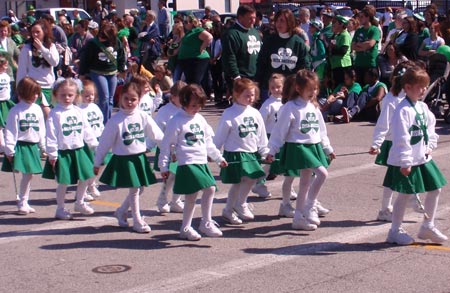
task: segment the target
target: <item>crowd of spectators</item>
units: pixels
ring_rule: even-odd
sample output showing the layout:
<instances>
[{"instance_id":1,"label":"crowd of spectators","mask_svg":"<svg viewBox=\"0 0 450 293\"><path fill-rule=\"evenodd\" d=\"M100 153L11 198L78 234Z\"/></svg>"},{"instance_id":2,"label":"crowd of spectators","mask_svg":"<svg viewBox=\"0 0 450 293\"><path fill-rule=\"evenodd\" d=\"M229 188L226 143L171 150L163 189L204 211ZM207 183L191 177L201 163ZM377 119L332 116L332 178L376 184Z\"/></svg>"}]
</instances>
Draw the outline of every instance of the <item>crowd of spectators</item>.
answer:
<instances>
[{"instance_id":1,"label":"crowd of spectators","mask_svg":"<svg viewBox=\"0 0 450 293\"><path fill-rule=\"evenodd\" d=\"M82 20L75 11L72 21L63 10L56 20L49 14L36 21L32 8L20 19L10 9L7 19L0 22L0 52L8 57L13 94L15 82L26 76L36 79L43 89L45 97L39 101L46 112L52 106L51 89L56 79L69 76L92 79L95 83L99 94L99 105L106 121L111 115L116 90L133 69L153 79L149 84L166 89L165 100L169 94L167 78L172 82L179 80L202 85L208 96L220 106L228 106L234 80L245 77L258 82L261 94L261 103L269 96L268 81L272 73L280 73L286 77L303 68L312 69L317 73L321 82L319 101L324 115L338 115L341 108L346 108L349 94L357 100L361 88L368 85L368 73L377 75L375 79L389 89L391 72L396 65L405 60L421 60L426 63L429 57L438 52L447 53L446 47L450 44L450 19L437 13L437 7L433 4L427 6L425 12L410 14L407 10L386 8L381 18L377 18L375 6L367 5L361 11L355 10L353 17L337 15L333 9L326 7L319 12L303 6L296 17L290 9L282 9L268 16L269 22L264 24L262 14L251 6L241 5L237 11L237 17L222 24L219 15L213 15L211 7L206 7L204 19L198 19L193 15L170 14L165 1L161 0L155 9L142 10L132 9L126 15L118 15L113 2L108 9L98 0L95 9L91 12L92 20ZM378 104L383 98L377 96L377 102L366 103L364 107L373 107L375 112L371 119L376 118Z\"/></svg>"}]
</instances>

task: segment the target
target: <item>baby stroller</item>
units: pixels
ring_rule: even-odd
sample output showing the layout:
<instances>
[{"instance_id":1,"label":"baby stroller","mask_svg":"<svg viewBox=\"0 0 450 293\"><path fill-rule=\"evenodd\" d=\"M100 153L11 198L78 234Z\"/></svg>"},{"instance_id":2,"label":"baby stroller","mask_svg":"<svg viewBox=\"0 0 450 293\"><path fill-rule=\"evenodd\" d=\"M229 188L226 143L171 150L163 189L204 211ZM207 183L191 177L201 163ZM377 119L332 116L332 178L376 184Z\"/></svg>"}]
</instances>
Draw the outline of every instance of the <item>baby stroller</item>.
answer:
<instances>
[{"instance_id":1,"label":"baby stroller","mask_svg":"<svg viewBox=\"0 0 450 293\"><path fill-rule=\"evenodd\" d=\"M448 82L448 78L450 70L450 63L448 63L446 57L442 54L437 53L430 56L428 64L428 71L430 78L430 85L425 93L424 97L424 101L428 106L431 112L438 118L442 118L448 123L450 123L450 117L449 102L450 94L446 94L446 88L447 86L447 91L450 90Z\"/></svg>"}]
</instances>

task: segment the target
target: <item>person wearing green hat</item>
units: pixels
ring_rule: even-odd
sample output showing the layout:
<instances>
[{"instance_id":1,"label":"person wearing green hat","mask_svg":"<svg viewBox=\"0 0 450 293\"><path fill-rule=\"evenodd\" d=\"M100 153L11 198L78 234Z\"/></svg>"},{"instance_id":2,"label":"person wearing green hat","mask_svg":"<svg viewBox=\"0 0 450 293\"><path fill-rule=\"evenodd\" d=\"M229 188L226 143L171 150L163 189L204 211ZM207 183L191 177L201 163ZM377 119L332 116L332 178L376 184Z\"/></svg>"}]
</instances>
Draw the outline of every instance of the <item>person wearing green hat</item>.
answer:
<instances>
[{"instance_id":1,"label":"person wearing green hat","mask_svg":"<svg viewBox=\"0 0 450 293\"><path fill-rule=\"evenodd\" d=\"M33 5L30 5L27 12L26 21L29 25L33 24L36 20L35 15L35 9Z\"/></svg>"},{"instance_id":2,"label":"person wearing green hat","mask_svg":"<svg viewBox=\"0 0 450 293\"><path fill-rule=\"evenodd\" d=\"M344 69L352 66L352 62L350 54L351 52L351 37L347 30L347 26L349 19L346 17L341 15L337 15L332 23L332 30L334 35L329 47L330 65L332 72L332 78L335 85L339 84L344 82Z\"/></svg>"},{"instance_id":3,"label":"person wearing green hat","mask_svg":"<svg viewBox=\"0 0 450 293\"><path fill-rule=\"evenodd\" d=\"M321 85L324 78L327 65L326 59L327 53L324 41L320 37L320 32L323 28L323 22L317 19L315 19L310 21L309 29L309 33L311 36L310 48L310 52L312 64L312 68L319 78Z\"/></svg>"}]
</instances>

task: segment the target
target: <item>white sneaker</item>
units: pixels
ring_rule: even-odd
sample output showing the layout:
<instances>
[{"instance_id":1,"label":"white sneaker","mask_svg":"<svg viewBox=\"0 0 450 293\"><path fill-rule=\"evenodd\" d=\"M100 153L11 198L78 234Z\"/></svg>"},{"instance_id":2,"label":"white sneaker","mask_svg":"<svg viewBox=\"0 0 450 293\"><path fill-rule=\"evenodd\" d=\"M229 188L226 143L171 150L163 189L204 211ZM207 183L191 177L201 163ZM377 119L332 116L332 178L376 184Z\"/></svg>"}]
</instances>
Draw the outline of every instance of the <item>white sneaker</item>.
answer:
<instances>
[{"instance_id":1,"label":"white sneaker","mask_svg":"<svg viewBox=\"0 0 450 293\"><path fill-rule=\"evenodd\" d=\"M133 230L138 233L149 233L151 230L150 226L144 221L144 217L142 217L140 221L135 221L133 224Z\"/></svg>"},{"instance_id":2,"label":"white sneaker","mask_svg":"<svg viewBox=\"0 0 450 293\"><path fill-rule=\"evenodd\" d=\"M59 207L56 211L55 216L55 218L62 220L69 220L73 219L73 215L71 214L69 210L65 209L59 209Z\"/></svg>"},{"instance_id":3,"label":"white sneaker","mask_svg":"<svg viewBox=\"0 0 450 293\"><path fill-rule=\"evenodd\" d=\"M360 109L358 105L356 105L350 109L349 109L348 113L349 112L350 117L351 117L355 116L358 112L359 114Z\"/></svg>"},{"instance_id":4,"label":"white sneaker","mask_svg":"<svg viewBox=\"0 0 450 293\"><path fill-rule=\"evenodd\" d=\"M440 244L448 240L448 237L440 232L436 227L427 227L423 225L420 228L418 235L417 235L419 239L426 240L431 240L431 242Z\"/></svg>"},{"instance_id":5,"label":"white sneaker","mask_svg":"<svg viewBox=\"0 0 450 293\"><path fill-rule=\"evenodd\" d=\"M75 203L74 207L74 211L77 212L78 212L84 215L90 215L94 213L94 209L91 207L85 202L81 203L83 204Z\"/></svg>"},{"instance_id":6,"label":"white sneaker","mask_svg":"<svg viewBox=\"0 0 450 293\"><path fill-rule=\"evenodd\" d=\"M180 231L179 238L181 239L185 239L191 241L197 241L201 239L201 235L191 227L185 227L184 229Z\"/></svg>"},{"instance_id":7,"label":"white sneaker","mask_svg":"<svg viewBox=\"0 0 450 293\"><path fill-rule=\"evenodd\" d=\"M88 186L88 190L91 196L96 197L100 197L100 192L97 188L95 184Z\"/></svg>"},{"instance_id":8,"label":"white sneaker","mask_svg":"<svg viewBox=\"0 0 450 293\"><path fill-rule=\"evenodd\" d=\"M244 205L238 205L234 207L234 210L237 214L239 218L245 221L253 220L254 218L254 216L251 210L250 211L251 206L247 203L242 204Z\"/></svg>"},{"instance_id":9,"label":"white sneaker","mask_svg":"<svg viewBox=\"0 0 450 293\"><path fill-rule=\"evenodd\" d=\"M317 229L317 225L311 223L307 220L305 218L299 211L296 211L294 215L292 226L293 229L297 230L301 230L312 231Z\"/></svg>"},{"instance_id":10,"label":"white sneaker","mask_svg":"<svg viewBox=\"0 0 450 293\"><path fill-rule=\"evenodd\" d=\"M202 219L200 223L199 230L203 233L209 237L219 237L223 236L223 235L222 231L218 228L218 223L213 220L211 221L205 221Z\"/></svg>"},{"instance_id":11,"label":"white sneaker","mask_svg":"<svg viewBox=\"0 0 450 293\"><path fill-rule=\"evenodd\" d=\"M379 210L377 218L378 221L392 222L392 209L388 208L384 210Z\"/></svg>"},{"instance_id":12,"label":"white sneaker","mask_svg":"<svg viewBox=\"0 0 450 293\"><path fill-rule=\"evenodd\" d=\"M83 198L85 202L95 201L93 200L95 200L93 196L91 194L85 193L84 197Z\"/></svg>"},{"instance_id":13,"label":"white sneaker","mask_svg":"<svg viewBox=\"0 0 450 293\"><path fill-rule=\"evenodd\" d=\"M182 200L181 202L181 199L179 199L175 202L171 202L170 205L170 212L175 213L183 213L184 208L184 204Z\"/></svg>"},{"instance_id":14,"label":"white sneaker","mask_svg":"<svg viewBox=\"0 0 450 293\"><path fill-rule=\"evenodd\" d=\"M27 206L25 205L23 205L19 204L18 207L18 214L21 215L26 215L30 213L30 212Z\"/></svg>"},{"instance_id":15,"label":"white sneaker","mask_svg":"<svg viewBox=\"0 0 450 293\"><path fill-rule=\"evenodd\" d=\"M242 221L236 214L233 210L230 211L225 208L222 212L222 216L224 220L233 225L239 225L243 223Z\"/></svg>"},{"instance_id":16,"label":"white sneaker","mask_svg":"<svg viewBox=\"0 0 450 293\"><path fill-rule=\"evenodd\" d=\"M117 218L118 222L118 225L121 227L129 227L128 218L128 212L124 212L119 209L118 209L114 212L114 216Z\"/></svg>"},{"instance_id":17,"label":"white sneaker","mask_svg":"<svg viewBox=\"0 0 450 293\"><path fill-rule=\"evenodd\" d=\"M256 194L258 194L259 197L264 198L270 198L272 195L268 190L266 185L264 184L254 184L256 185L252 188L252 192Z\"/></svg>"},{"instance_id":18,"label":"white sneaker","mask_svg":"<svg viewBox=\"0 0 450 293\"><path fill-rule=\"evenodd\" d=\"M296 200L298 195L297 194L294 189L291 189L290 198L290 200Z\"/></svg>"},{"instance_id":19,"label":"white sneaker","mask_svg":"<svg viewBox=\"0 0 450 293\"><path fill-rule=\"evenodd\" d=\"M294 216L295 210L290 203L286 204L280 203L280 205L278 215L282 217L293 218Z\"/></svg>"},{"instance_id":20,"label":"white sneaker","mask_svg":"<svg viewBox=\"0 0 450 293\"><path fill-rule=\"evenodd\" d=\"M317 208L313 206L313 207L305 211L303 214L306 220L310 222L310 223L315 225L318 226L320 225L320 220L318 214Z\"/></svg>"},{"instance_id":21,"label":"white sneaker","mask_svg":"<svg viewBox=\"0 0 450 293\"><path fill-rule=\"evenodd\" d=\"M330 210L322 206L321 201L320 203L317 199L316 201L315 199L314 206L317 210L319 218L320 217L322 217L326 215L330 212Z\"/></svg>"},{"instance_id":22,"label":"white sneaker","mask_svg":"<svg viewBox=\"0 0 450 293\"><path fill-rule=\"evenodd\" d=\"M159 212L162 213L169 213L170 211L170 206L168 202L164 199L160 197L159 197L157 201L157 207Z\"/></svg>"},{"instance_id":23,"label":"white sneaker","mask_svg":"<svg viewBox=\"0 0 450 293\"><path fill-rule=\"evenodd\" d=\"M394 244L403 245L409 245L415 242L414 238L413 238L409 235L407 233L401 226L399 229L395 231L391 229L389 231L388 236L386 242Z\"/></svg>"}]
</instances>

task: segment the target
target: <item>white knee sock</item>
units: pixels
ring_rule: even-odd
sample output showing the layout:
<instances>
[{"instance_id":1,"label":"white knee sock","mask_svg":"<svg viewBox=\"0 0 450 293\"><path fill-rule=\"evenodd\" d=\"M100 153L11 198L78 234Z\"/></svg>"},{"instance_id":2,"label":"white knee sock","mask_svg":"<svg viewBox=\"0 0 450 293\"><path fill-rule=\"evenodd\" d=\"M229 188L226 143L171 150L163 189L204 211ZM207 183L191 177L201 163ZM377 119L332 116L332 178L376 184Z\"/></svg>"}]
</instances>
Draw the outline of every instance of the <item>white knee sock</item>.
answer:
<instances>
[{"instance_id":1,"label":"white knee sock","mask_svg":"<svg viewBox=\"0 0 450 293\"><path fill-rule=\"evenodd\" d=\"M305 169L300 171L300 176L299 189L297 198L296 203L296 210L303 212L305 206L307 195L309 191L311 184L311 180L313 179L312 174L312 170L308 169Z\"/></svg>"},{"instance_id":2,"label":"white knee sock","mask_svg":"<svg viewBox=\"0 0 450 293\"><path fill-rule=\"evenodd\" d=\"M381 204L381 210L393 209L392 208L392 202L393 192L390 188L386 187L383 187L383 196Z\"/></svg>"},{"instance_id":3,"label":"white knee sock","mask_svg":"<svg viewBox=\"0 0 450 293\"><path fill-rule=\"evenodd\" d=\"M78 204L82 204L84 201L84 197L86 193L89 182L88 182L89 180L80 181L78 183L76 191L76 203Z\"/></svg>"},{"instance_id":4,"label":"white knee sock","mask_svg":"<svg viewBox=\"0 0 450 293\"><path fill-rule=\"evenodd\" d=\"M290 203L290 199L293 182L295 178L296 177L290 176L284 176L284 180L282 186L282 203L285 205Z\"/></svg>"},{"instance_id":5,"label":"white knee sock","mask_svg":"<svg viewBox=\"0 0 450 293\"><path fill-rule=\"evenodd\" d=\"M231 211L233 210L236 204L238 196L239 196L240 183L235 183L237 184L232 184L229 190L226 205L226 210Z\"/></svg>"},{"instance_id":6,"label":"white knee sock","mask_svg":"<svg viewBox=\"0 0 450 293\"><path fill-rule=\"evenodd\" d=\"M395 202L393 206L392 221L391 229L394 230L398 230L402 224L406 208L407 203L411 196L415 196L410 194L405 194L399 193Z\"/></svg>"},{"instance_id":7,"label":"white knee sock","mask_svg":"<svg viewBox=\"0 0 450 293\"><path fill-rule=\"evenodd\" d=\"M306 200L306 204L305 208L312 208L317 198L321 188L323 185L328 175L328 173L325 167L321 166L312 170L314 172L316 176L315 176L308 192L308 195Z\"/></svg>"},{"instance_id":8,"label":"white knee sock","mask_svg":"<svg viewBox=\"0 0 450 293\"><path fill-rule=\"evenodd\" d=\"M193 216L195 211L195 206L198 192L195 193L187 195L185 195L185 199L183 213L183 218L182 222L181 231L182 231L186 228L191 227L192 223Z\"/></svg>"},{"instance_id":9,"label":"white knee sock","mask_svg":"<svg viewBox=\"0 0 450 293\"><path fill-rule=\"evenodd\" d=\"M203 195L202 193L201 203L202 217L204 221L211 221L212 219L212 208L214 197L215 192L215 188L216 187L213 186L203 189Z\"/></svg>"},{"instance_id":10,"label":"white knee sock","mask_svg":"<svg viewBox=\"0 0 450 293\"><path fill-rule=\"evenodd\" d=\"M56 196L57 208L60 209L64 209L65 205L65 198L67 187L69 185L62 184L58 184L57 188L56 189Z\"/></svg>"},{"instance_id":11,"label":"white knee sock","mask_svg":"<svg viewBox=\"0 0 450 293\"><path fill-rule=\"evenodd\" d=\"M20 183L19 192L19 203L23 205L27 205L28 203L31 186L31 182L33 175L34 174L22 174L22 178Z\"/></svg>"},{"instance_id":12,"label":"white knee sock","mask_svg":"<svg viewBox=\"0 0 450 293\"><path fill-rule=\"evenodd\" d=\"M248 177L245 176L241 178L241 181L240 185L238 198L236 204L241 206L245 204L246 202L253 185L254 185L257 179L252 179Z\"/></svg>"},{"instance_id":13,"label":"white knee sock","mask_svg":"<svg viewBox=\"0 0 450 293\"><path fill-rule=\"evenodd\" d=\"M428 219L424 219L423 225L427 226L428 227L433 227L434 225L435 216L437 208L441 189L439 189L432 191L428 192L425 199L424 208L425 211L428 216Z\"/></svg>"},{"instance_id":14,"label":"white knee sock","mask_svg":"<svg viewBox=\"0 0 450 293\"><path fill-rule=\"evenodd\" d=\"M134 221L132 222L141 224L143 223L140 210L140 195L141 189L139 188L130 188L128 198L129 196L129 206L130 204L133 220Z\"/></svg>"}]
</instances>

